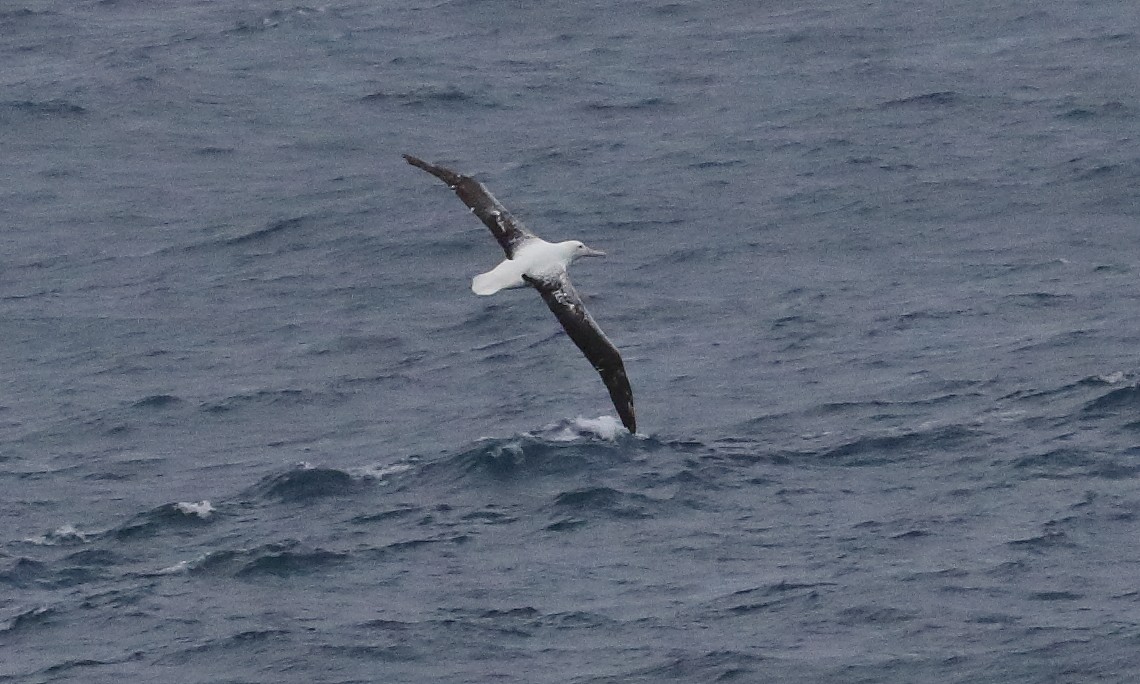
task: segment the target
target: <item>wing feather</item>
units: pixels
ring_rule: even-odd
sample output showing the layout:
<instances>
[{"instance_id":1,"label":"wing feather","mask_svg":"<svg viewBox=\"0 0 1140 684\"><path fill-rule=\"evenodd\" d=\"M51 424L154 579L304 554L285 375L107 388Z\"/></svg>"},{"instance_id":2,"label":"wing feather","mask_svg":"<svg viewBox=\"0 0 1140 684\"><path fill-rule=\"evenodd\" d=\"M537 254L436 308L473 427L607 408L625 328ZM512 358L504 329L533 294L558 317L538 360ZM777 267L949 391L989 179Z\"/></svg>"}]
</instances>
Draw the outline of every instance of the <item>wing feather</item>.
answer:
<instances>
[{"instance_id":1,"label":"wing feather","mask_svg":"<svg viewBox=\"0 0 1140 684\"><path fill-rule=\"evenodd\" d=\"M632 433L636 432L636 420L632 391L619 352L602 331L587 310L564 270L554 277L538 279L524 274L523 279L537 290L570 337L601 376L624 426Z\"/></svg>"},{"instance_id":2,"label":"wing feather","mask_svg":"<svg viewBox=\"0 0 1140 684\"><path fill-rule=\"evenodd\" d=\"M445 182L490 230L508 258L512 258L518 245L534 236L519 220L515 219L505 207L478 181L471 177L456 173L446 168L428 163L413 156L405 154L403 158L410 164L427 172Z\"/></svg>"}]
</instances>

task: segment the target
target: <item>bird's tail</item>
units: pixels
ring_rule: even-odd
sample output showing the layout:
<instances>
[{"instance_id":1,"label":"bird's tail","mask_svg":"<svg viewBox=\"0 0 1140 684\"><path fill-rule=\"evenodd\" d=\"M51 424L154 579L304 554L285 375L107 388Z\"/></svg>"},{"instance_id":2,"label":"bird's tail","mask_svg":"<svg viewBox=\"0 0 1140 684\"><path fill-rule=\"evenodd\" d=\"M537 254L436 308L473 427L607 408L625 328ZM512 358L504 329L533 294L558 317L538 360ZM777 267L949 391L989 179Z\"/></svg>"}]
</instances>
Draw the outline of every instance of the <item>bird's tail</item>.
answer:
<instances>
[{"instance_id":1,"label":"bird's tail","mask_svg":"<svg viewBox=\"0 0 1140 684\"><path fill-rule=\"evenodd\" d=\"M519 287L525 284L511 260L505 260L492 270L473 277L471 289L475 294L484 296L493 294L505 288Z\"/></svg>"}]
</instances>

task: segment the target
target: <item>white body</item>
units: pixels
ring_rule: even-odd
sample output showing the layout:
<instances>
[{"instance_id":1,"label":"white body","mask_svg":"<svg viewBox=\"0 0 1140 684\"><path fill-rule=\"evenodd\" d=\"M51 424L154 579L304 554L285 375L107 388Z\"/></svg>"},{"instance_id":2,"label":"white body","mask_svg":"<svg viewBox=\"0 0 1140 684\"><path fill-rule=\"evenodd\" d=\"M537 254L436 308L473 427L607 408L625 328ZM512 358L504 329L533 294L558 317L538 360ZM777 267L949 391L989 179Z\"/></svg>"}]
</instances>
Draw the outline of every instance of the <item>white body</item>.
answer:
<instances>
[{"instance_id":1,"label":"white body","mask_svg":"<svg viewBox=\"0 0 1140 684\"><path fill-rule=\"evenodd\" d=\"M538 238L531 238L519 246L515 251L514 257L504 260L492 270L474 277L472 281L472 291L478 295L491 295L502 289L524 286L523 274L536 278L548 278L565 270L573 260L580 256L599 256L605 253L586 247L581 241L574 240L557 243L550 243Z\"/></svg>"}]
</instances>

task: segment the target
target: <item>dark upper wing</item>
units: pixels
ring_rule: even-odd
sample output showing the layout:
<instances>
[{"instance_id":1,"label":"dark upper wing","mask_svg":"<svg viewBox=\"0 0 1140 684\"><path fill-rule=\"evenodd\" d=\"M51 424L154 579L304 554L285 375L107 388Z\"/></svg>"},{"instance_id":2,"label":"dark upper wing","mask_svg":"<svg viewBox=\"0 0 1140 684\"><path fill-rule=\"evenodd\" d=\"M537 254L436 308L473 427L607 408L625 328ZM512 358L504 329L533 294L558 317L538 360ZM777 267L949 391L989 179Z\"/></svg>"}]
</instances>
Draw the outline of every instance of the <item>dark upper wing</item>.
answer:
<instances>
[{"instance_id":1,"label":"dark upper wing","mask_svg":"<svg viewBox=\"0 0 1140 684\"><path fill-rule=\"evenodd\" d=\"M513 217L507 210L481 183L470 177L459 174L445 168L431 164L405 153L403 157L408 163L429 173L444 181L490 230L509 258L513 258L514 250L520 243L533 236L522 223Z\"/></svg>"},{"instance_id":2,"label":"dark upper wing","mask_svg":"<svg viewBox=\"0 0 1140 684\"><path fill-rule=\"evenodd\" d=\"M524 275L522 279L537 289L548 306L558 319L569 336L599 373L609 392L612 401L625 427L632 433L636 432L636 420L632 392L620 354L591 317L564 270L557 276L541 279Z\"/></svg>"}]
</instances>

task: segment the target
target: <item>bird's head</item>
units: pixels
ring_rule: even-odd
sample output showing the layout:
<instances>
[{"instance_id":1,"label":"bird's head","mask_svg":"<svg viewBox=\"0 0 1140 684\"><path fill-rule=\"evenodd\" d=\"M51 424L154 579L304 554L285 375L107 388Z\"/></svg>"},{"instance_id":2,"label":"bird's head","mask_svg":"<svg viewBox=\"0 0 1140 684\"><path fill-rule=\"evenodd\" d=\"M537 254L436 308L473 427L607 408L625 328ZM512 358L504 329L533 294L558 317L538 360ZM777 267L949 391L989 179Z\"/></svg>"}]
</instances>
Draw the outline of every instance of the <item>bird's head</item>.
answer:
<instances>
[{"instance_id":1,"label":"bird's head","mask_svg":"<svg viewBox=\"0 0 1140 684\"><path fill-rule=\"evenodd\" d=\"M580 241L573 240L562 243L572 261L584 256L604 256L607 254L603 251L590 248Z\"/></svg>"}]
</instances>

